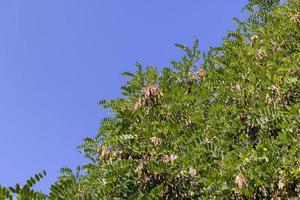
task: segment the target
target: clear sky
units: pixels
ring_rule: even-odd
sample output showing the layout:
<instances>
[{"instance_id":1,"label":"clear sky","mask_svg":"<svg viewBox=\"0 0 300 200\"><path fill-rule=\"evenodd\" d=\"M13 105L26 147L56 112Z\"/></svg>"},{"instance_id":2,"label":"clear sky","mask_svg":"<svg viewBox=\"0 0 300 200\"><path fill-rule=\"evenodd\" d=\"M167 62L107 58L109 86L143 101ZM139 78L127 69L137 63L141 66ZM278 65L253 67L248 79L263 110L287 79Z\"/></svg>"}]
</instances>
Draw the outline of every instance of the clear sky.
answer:
<instances>
[{"instance_id":1,"label":"clear sky","mask_svg":"<svg viewBox=\"0 0 300 200\"><path fill-rule=\"evenodd\" d=\"M211 46L216 46L220 44L227 31L235 27L232 17L243 17L241 9L247 0L0 0L0 135L0 184L7 186L17 182L22 183L29 177L44 169L48 172L47 177L39 184L38 188L46 191L50 184L55 181L60 167L69 167L73 168L83 162L81 155L76 151L76 146L82 144L82 139L87 136L93 137L97 134L101 117L107 116L108 112L96 104L101 99L109 99L120 96L120 87L125 79L119 75L122 71L135 71L134 62L139 61L144 65L169 66L169 61L180 58L181 52L172 45L177 42L190 45L196 36L200 41L200 48L205 51Z\"/></svg>"}]
</instances>

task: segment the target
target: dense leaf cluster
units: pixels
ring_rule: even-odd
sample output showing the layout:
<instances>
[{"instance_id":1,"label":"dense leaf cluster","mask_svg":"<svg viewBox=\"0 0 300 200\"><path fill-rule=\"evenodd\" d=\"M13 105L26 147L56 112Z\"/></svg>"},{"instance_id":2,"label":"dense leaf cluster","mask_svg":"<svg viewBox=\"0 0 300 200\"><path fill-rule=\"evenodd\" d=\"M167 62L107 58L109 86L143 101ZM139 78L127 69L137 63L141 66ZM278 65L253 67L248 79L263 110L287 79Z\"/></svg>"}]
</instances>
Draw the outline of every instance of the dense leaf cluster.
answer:
<instances>
[{"instance_id":1,"label":"dense leaf cluster","mask_svg":"<svg viewBox=\"0 0 300 200\"><path fill-rule=\"evenodd\" d=\"M173 68L165 68L158 70L150 66L143 69L138 62L136 73L124 72L131 79L121 88L124 97L108 101L103 100L99 103L112 112L114 117L103 119L98 135L94 138L86 138L84 144L78 148L90 161L77 169L75 173L68 169L62 169L63 174L52 187L49 195L34 196L36 192L27 189L26 185L22 188L0 188L0 198L10 197L12 192L23 198L23 194L33 195L26 199L281 199L300 199L300 37L300 0L290 0L279 6L279 1L269 0L253 0L244 8L250 11L250 17L245 21L236 20L238 25L236 31L229 31L221 47L210 49L206 54L198 51L198 41L196 40L192 48L177 44L185 53L181 60L171 62Z\"/></svg>"}]
</instances>

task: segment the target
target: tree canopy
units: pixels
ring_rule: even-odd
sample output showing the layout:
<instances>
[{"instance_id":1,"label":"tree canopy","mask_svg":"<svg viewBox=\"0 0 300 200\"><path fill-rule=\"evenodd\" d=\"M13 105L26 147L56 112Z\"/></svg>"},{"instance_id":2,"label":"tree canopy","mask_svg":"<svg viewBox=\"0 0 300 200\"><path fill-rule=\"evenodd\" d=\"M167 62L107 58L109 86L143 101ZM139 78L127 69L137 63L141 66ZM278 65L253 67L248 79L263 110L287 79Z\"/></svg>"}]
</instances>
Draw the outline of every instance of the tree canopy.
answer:
<instances>
[{"instance_id":1,"label":"tree canopy","mask_svg":"<svg viewBox=\"0 0 300 200\"><path fill-rule=\"evenodd\" d=\"M113 113L112 117L102 119L100 130L95 138L85 138L83 144L77 148L88 161L74 171L63 167L61 176L51 187L49 195L32 190L32 186L44 176L45 172L32 176L22 188L18 183L15 187L0 187L0 199L12 199L14 195L20 199L300 199L300 193L300 55L300 0L288 0L281 5L278 0L250 0L244 9L249 12L249 17L244 21L234 19L237 23L237 30L229 31L221 46L212 48L206 53L199 51L197 39L191 47L180 44L175 45L186 53L180 60L171 62L172 67L160 69L151 66L143 67L138 62L136 73L123 72L130 79L122 88L123 97L111 100L100 100L100 104Z\"/></svg>"}]
</instances>

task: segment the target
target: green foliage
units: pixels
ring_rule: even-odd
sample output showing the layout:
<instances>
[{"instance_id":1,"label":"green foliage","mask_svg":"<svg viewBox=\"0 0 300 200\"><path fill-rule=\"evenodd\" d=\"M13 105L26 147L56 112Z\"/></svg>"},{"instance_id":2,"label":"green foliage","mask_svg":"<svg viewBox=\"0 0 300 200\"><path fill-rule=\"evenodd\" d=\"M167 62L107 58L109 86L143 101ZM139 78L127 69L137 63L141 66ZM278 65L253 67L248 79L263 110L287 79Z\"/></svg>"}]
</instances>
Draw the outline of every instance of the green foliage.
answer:
<instances>
[{"instance_id":1,"label":"green foliage","mask_svg":"<svg viewBox=\"0 0 300 200\"><path fill-rule=\"evenodd\" d=\"M172 68L157 69L152 67L143 68L138 62L136 73L124 72L130 79L122 88L123 98L99 101L101 105L113 113L113 117L103 119L96 138L85 138L84 143L78 147L80 151L89 161L75 171L66 168L62 169L62 175L56 183L51 186L50 192L47 196L31 191L31 187L39 178L34 178L22 188L18 186L9 189L0 187L0 199L12 198L11 193L19 195L33 195L29 199L190 199L300 199L300 44L300 0L290 0L281 6L277 0L251 0L245 8L250 11L250 16L245 22L235 19L238 25L237 30L228 32L221 47L211 49L205 54L198 50L198 39L191 48L180 44L175 45L186 53L180 61L171 61Z\"/></svg>"},{"instance_id":2,"label":"green foliage","mask_svg":"<svg viewBox=\"0 0 300 200\"><path fill-rule=\"evenodd\" d=\"M46 199L46 195L42 194L41 192L37 192L32 189L33 186L43 178L46 174L45 170L31 177L26 181L25 185L21 187L18 183L14 187L10 187L6 188L0 186L0 200L11 199L9 200L16 199L13 197L15 197L19 200L26 200L31 199L40 200L44 200Z\"/></svg>"}]
</instances>

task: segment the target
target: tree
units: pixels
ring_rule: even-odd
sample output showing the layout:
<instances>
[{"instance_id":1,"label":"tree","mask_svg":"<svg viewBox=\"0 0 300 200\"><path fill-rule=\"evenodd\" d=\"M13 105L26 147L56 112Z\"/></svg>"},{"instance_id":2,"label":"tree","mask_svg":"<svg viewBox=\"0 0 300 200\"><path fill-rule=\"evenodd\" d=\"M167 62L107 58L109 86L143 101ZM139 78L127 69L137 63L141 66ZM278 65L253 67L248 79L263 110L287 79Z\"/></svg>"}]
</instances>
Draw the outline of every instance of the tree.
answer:
<instances>
[{"instance_id":1,"label":"tree","mask_svg":"<svg viewBox=\"0 0 300 200\"><path fill-rule=\"evenodd\" d=\"M210 49L207 53L199 52L197 39L192 48L179 44L175 45L186 53L181 60L171 62L173 68L156 69L152 67L143 68L138 62L136 73L124 72L130 79L122 89L123 98L99 101L101 105L113 112L114 117L102 119L100 130L95 138L86 138L84 144L78 148L89 161L77 169L75 173L68 169L63 169L61 178L52 186L48 199L223 199L293 199L300 198L300 80L300 0L290 0L280 6L278 1L253 1L245 7L251 12L249 18L245 22L237 20L238 26L235 31L229 31L221 47ZM3 197L10 192L4 188ZM254 6L260 7L257 11Z\"/></svg>"}]
</instances>

